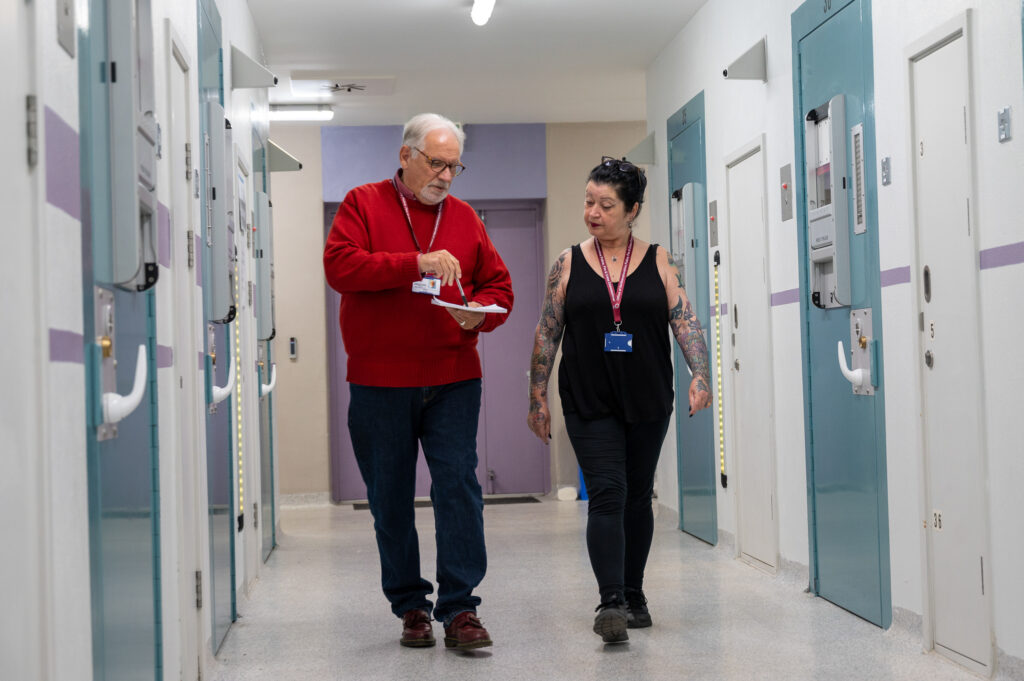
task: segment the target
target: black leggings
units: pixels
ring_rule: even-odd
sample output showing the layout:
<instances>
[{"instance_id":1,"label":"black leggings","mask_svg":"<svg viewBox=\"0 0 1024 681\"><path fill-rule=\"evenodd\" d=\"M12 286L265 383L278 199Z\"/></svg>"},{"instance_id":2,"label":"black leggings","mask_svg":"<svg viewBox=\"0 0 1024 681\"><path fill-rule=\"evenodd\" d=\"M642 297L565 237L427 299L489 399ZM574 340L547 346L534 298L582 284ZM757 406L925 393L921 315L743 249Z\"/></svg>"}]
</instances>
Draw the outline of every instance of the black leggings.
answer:
<instances>
[{"instance_id":1,"label":"black leggings","mask_svg":"<svg viewBox=\"0 0 1024 681\"><path fill-rule=\"evenodd\" d=\"M669 422L669 416L655 422L629 424L612 417L587 421L572 413L564 415L567 430L583 475L589 499L587 534L588 551L603 603L615 595L624 596L624 589L641 589L653 535L652 491L656 467Z\"/></svg>"}]
</instances>

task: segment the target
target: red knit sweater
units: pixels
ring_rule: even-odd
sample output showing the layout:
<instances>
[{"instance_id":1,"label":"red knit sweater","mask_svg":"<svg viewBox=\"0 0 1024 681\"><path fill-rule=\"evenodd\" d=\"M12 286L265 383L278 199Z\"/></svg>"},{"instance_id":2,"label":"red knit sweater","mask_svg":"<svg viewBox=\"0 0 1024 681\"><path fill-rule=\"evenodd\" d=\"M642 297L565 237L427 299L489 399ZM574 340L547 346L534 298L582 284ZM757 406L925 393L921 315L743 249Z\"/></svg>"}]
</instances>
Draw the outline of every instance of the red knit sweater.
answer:
<instances>
[{"instance_id":1,"label":"red knit sweater","mask_svg":"<svg viewBox=\"0 0 1024 681\"><path fill-rule=\"evenodd\" d=\"M488 314L479 328L466 331L441 307L430 304L432 296L411 292L412 283L421 279L417 263L418 253L391 179L358 187L348 192L335 217L324 249L324 268L328 284L342 295L339 315L342 338L348 356L347 381L362 385L385 387L413 387L441 385L482 376L477 348L477 333L493 330L507 319L508 314ZM461 282L468 300L485 305L494 303L512 311L513 296L510 275L472 207L450 195L444 201L443 216L431 250L446 249L458 259L462 273ZM427 251L435 223L437 207L408 200L409 212L420 246ZM443 286L439 298L449 302L462 303L457 286Z\"/></svg>"}]
</instances>

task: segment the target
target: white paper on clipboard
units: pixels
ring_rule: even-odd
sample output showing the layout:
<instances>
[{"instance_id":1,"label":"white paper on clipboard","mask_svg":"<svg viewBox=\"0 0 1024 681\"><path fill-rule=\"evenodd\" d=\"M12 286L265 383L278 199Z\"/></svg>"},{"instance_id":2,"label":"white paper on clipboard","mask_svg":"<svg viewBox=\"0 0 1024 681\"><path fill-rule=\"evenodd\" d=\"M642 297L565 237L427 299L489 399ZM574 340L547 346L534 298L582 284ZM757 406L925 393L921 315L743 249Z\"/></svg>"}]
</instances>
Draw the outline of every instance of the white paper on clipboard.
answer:
<instances>
[{"instance_id":1,"label":"white paper on clipboard","mask_svg":"<svg viewBox=\"0 0 1024 681\"><path fill-rule=\"evenodd\" d=\"M444 307L473 312L496 313L505 313L508 309L493 304L485 306L475 307L470 307L463 305L451 303L441 300L434 296L431 300L432 304Z\"/></svg>"}]
</instances>

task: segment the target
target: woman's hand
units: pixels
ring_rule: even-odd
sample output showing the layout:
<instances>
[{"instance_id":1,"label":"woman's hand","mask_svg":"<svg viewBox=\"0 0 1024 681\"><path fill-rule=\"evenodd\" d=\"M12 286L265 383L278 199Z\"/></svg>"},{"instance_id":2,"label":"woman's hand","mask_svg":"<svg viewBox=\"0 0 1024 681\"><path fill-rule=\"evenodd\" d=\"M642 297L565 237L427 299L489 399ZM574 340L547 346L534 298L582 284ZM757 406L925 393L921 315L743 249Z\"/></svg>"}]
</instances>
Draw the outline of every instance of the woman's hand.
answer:
<instances>
[{"instance_id":1,"label":"woman's hand","mask_svg":"<svg viewBox=\"0 0 1024 681\"><path fill-rule=\"evenodd\" d=\"M697 412L711 405L711 396L709 388L705 379L701 376L695 375L689 387L689 403L690 407L689 414L691 416Z\"/></svg>"},{"instance_id":2,"label":"woman's hand","mask_svg":"<svg viewBox=\"0 0 1024 681\"><path fill-rule=\"evenodd\" d=\"M529 414L528 415L528 425L532 432L546 444L548 444L550 439L550 415L546 398L539 398L531 397Z\"/></svg>"}]
</instances>

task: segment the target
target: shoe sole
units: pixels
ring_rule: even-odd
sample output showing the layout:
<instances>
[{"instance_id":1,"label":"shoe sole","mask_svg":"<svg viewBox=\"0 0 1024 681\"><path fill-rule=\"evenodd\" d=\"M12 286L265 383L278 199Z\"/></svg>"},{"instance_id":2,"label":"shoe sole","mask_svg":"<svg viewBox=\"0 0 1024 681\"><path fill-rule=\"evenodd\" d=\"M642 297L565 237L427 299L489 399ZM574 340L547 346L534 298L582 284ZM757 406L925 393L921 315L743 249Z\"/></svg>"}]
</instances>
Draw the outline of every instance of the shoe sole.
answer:
<instances>
[{"instance_id":1,"label":"shoe sole","mask_svg":"<svg viewBox=\"0 0 1024 681\"><path fill-rule=\"evenodd\" d=\"M428 647L433 647L436 643L436 639L422 639L418 640L414 639L415 640L400 640L400 646L415 648Z\"/></svg>"},{"instance_id":2,"label":"shoe sole","mask_svg":"<svg viewBox=\"0 0 1024 681\"><path fill-rule=\"evenodd\" d=\"M468 650L492 646L493 642L489 639L484 639L463 643L461 643L456 639L445 637L445 647L447 648L461 650Z\"/></svg>"},{"instance_id":3,"label":"shoe sole","mask_svg":"<svg viewBox=\"0 0 1024 681\"><path fill-rule=\"evenodd\" d=\"M594 622L593 631L601 637L604 643L619 643L628 641L627 624L627 617L621 613L609 610L605 610L596 617Z\"/></svg>"}]
</instances>

